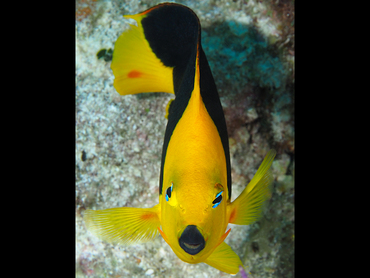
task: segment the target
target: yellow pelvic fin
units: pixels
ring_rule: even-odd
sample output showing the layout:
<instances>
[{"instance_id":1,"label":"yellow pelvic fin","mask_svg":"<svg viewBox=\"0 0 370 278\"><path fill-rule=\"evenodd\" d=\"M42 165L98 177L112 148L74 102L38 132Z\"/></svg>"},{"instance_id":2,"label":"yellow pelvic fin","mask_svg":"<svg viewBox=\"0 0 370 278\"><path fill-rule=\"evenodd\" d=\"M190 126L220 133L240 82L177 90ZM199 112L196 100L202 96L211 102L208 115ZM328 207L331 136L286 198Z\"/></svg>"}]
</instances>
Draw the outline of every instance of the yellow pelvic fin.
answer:
<instances>
[{"instance_id":1,"label":"yellow pelvic fin","mask_svg":"<svg viewBox=\"0 0 370 278\"><path fill-rule=\"evenodd\" d=\"M239 266L240 264L243 268L243 265L239 257L231 248L231 247L224 242L223 241L205 261L205 263L217 269L230 274L235 274L239 272Z\"/></svg>"},{"instance_id":2,"label":"yellow pelvic fin","mask_svg":"<svg viewBox=\"0 0 370 278\"><path fill-rule=\"evenodd\" d=\"M262 163L258 169L256 173L250 182L240 195L231 204L228 209L229 223L241 225L248 225L252 223L258 219L262 211L264 201L271 197L271 186L273 181L273 177L271 172L270 167L276 154L276 150L270 150L267 154Z\"/></svg>"},{"instance_id":3,"label":"yellow pelvic fin","mask_svg":"<svg viewBox=\"0 0 370 278\"><path fill-rule=\"evenodd\" d=\"M157 236L159 232L157 228L160 227L160 222L159 215L160 213L159 204L150 209L126 207L113 208L102 210L86 210L84 213L84 220L87 228L90 231L101 239L111 243L119 243L127 245L143 242L150 240Z\"/></svg>"},{"instance_id":4,"label":"yellow pelvic fin","mask_svg":"<svg viewBox=\"0 0 370 278\"><path fill-rule=\"evenodd\" d=\"M144 14L139 14L137 15L128 15L123 17L136 20L138 26L130 24L130 29L123 32L117 40L115 44L111 66L111 68L115 77L114 86L118 93L122 95L135 94L145 92L161 92L174 93L173 82L173 68L165 66L161 61L154 53L145 37L141 21L146 15Z\"/></svg>"}]
</instances>

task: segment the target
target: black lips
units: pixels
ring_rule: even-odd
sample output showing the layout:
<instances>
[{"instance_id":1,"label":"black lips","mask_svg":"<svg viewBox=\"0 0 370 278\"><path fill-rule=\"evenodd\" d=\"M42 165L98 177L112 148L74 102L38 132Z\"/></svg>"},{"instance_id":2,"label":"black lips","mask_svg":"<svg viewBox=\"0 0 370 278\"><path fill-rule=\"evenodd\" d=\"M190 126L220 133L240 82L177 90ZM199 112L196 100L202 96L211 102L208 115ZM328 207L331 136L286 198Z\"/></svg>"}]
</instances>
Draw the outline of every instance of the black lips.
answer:
<instances>
[{"instance_id":1,"label":"black lips","mask_svg":"<svg viewBox=\"0 0 370 278\"><path fill-rule=\"evenodd\" d=\"M179 240L180 247L186 252L189 254L194 255L199 253L205 246L205 241L202 235L199 231L195 225L188 225L183 232Z\"/></svg>"}]
</instances>

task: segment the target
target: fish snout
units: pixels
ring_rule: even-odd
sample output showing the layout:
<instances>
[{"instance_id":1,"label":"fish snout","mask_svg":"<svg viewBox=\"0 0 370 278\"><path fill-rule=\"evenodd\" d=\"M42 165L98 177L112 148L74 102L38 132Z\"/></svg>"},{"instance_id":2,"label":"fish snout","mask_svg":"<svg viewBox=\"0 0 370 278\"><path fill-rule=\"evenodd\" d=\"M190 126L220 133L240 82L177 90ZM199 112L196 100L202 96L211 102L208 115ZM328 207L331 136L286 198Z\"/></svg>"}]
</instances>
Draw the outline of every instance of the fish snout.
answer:
<instances>
[{"instance_id":1,"label":"fish snout","mask_svg":"<svg viewBox=\"0 0 370 278\"><path fill-rule=\"evenodd\" d=\"M188 225L183 232L180 237L179 240L180 247L186 252L191 255L195 255L199 253L205 246L205 241L203 236L199 231L195 225Z\"/></svg>"}]
</instances>

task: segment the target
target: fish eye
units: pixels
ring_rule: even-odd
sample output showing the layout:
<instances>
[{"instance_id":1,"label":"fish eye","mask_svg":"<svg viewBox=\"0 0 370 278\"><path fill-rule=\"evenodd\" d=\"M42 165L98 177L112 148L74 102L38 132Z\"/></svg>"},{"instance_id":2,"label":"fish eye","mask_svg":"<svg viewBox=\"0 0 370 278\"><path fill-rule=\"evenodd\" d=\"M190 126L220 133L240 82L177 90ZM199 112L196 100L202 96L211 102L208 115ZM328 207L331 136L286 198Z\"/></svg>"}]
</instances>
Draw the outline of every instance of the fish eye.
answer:
<instances>
[{"instance_id":1,"label":"fish eye","mask_svg":"<svg viewBox=\"0 0 370 278\"><path fill-rule=\"evenodd\" d=\"M173 183L171 183L171 186L167 188L165 198L168 203L169 199L170 197L171 199L172 188L173 190Z\"/></svg>"},{"instance_id":2,"label":"fish eye","mask_svg":"<svg viewBox=\"0 0 370 278\"><path fill-rule=\"evenodd\" d=\"M211 203L215 205L212 206L212 208L215 208L221 203L222 199L222 195L220 195L224 192L223 191L219 192L216 196L215 200Z\"/></svg>"}]
</instances>

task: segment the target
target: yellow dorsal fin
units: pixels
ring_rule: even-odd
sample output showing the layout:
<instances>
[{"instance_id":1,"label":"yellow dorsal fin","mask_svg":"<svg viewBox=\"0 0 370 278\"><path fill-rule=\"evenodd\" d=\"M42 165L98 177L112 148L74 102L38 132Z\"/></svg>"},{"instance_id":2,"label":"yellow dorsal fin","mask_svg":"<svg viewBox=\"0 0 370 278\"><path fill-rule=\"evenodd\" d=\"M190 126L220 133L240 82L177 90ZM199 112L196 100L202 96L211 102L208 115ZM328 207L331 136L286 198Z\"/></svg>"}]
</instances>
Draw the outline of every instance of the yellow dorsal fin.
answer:
<instances>
[{"instance_id":1,"label":"yellow dorsal fin","mask_svg":"<svg viewBox=\"0 0 370 278\"><path fill-rule=\"evenodd\" d=\"M119 243L127 245L137 243L145 242L152 239L158 235L158 227L160 227L159 213L159 204L151 208L140 208L124 207L101 210L86 210L84 213L84 220L87 228L90 231L101 239L110 243Z\"/></svg>"},{"instance_id":2,"label":"yellow dorsal fin","mask_svg":"<svg viewBox=\"0 0 370 278\"><path fill-rule=\"evenodd\" d=\"M173 68L165 66L161 61L154 53L145 37L141 21L147 14L125 15L124 17L133 19L137 22L137 26L130 24L130 28L122 33L115 44L111 66L111 68L115 77L114 86L118 93L122 95L135 94L145 92L159 92L174 93L173 84Z\"/></svg>"},{"instance_id":3,"label":"yellow dorsal fin","mask_svg":"<svg viewBox=\"0 0 370 278\"><path fill-rule=\"evenodd\" d=\"M270 167L276 154L276 150L270 150L267 154L262 163L258 169L256 173L248 185L238 197L231 204L228 209L229 223L237 224L242 225L248 225L252 223L258 219L262 211L264 201L271 197L271 192L270 187L273 181L273 177L271 173Z\"/></svg>"},{"instance_id":4,"label":"yellow dorsal fin","mask_svg":"<svg viewBox=\"0 0 370 278\"><path fill-rule=\"evenodd\" d=\"M172 102L174 99L170 99L166 107L166 111L165 118L168 119L169 112L170 106Z\"/></svg>"},{"instance_id":5,"label":"yellow dorsal fin","mask_svg":"<svg viewBox=\"0 0 370 278\"><path fill-rule=\"evenodd\" d=\"M224 242L222 242L214 251L204 262L211 266L224 272L231 274L235 274L239 272L239 265L243 267L243 265L239 257L231 248L231 247Z\"/></svg>"}]
</instances>

